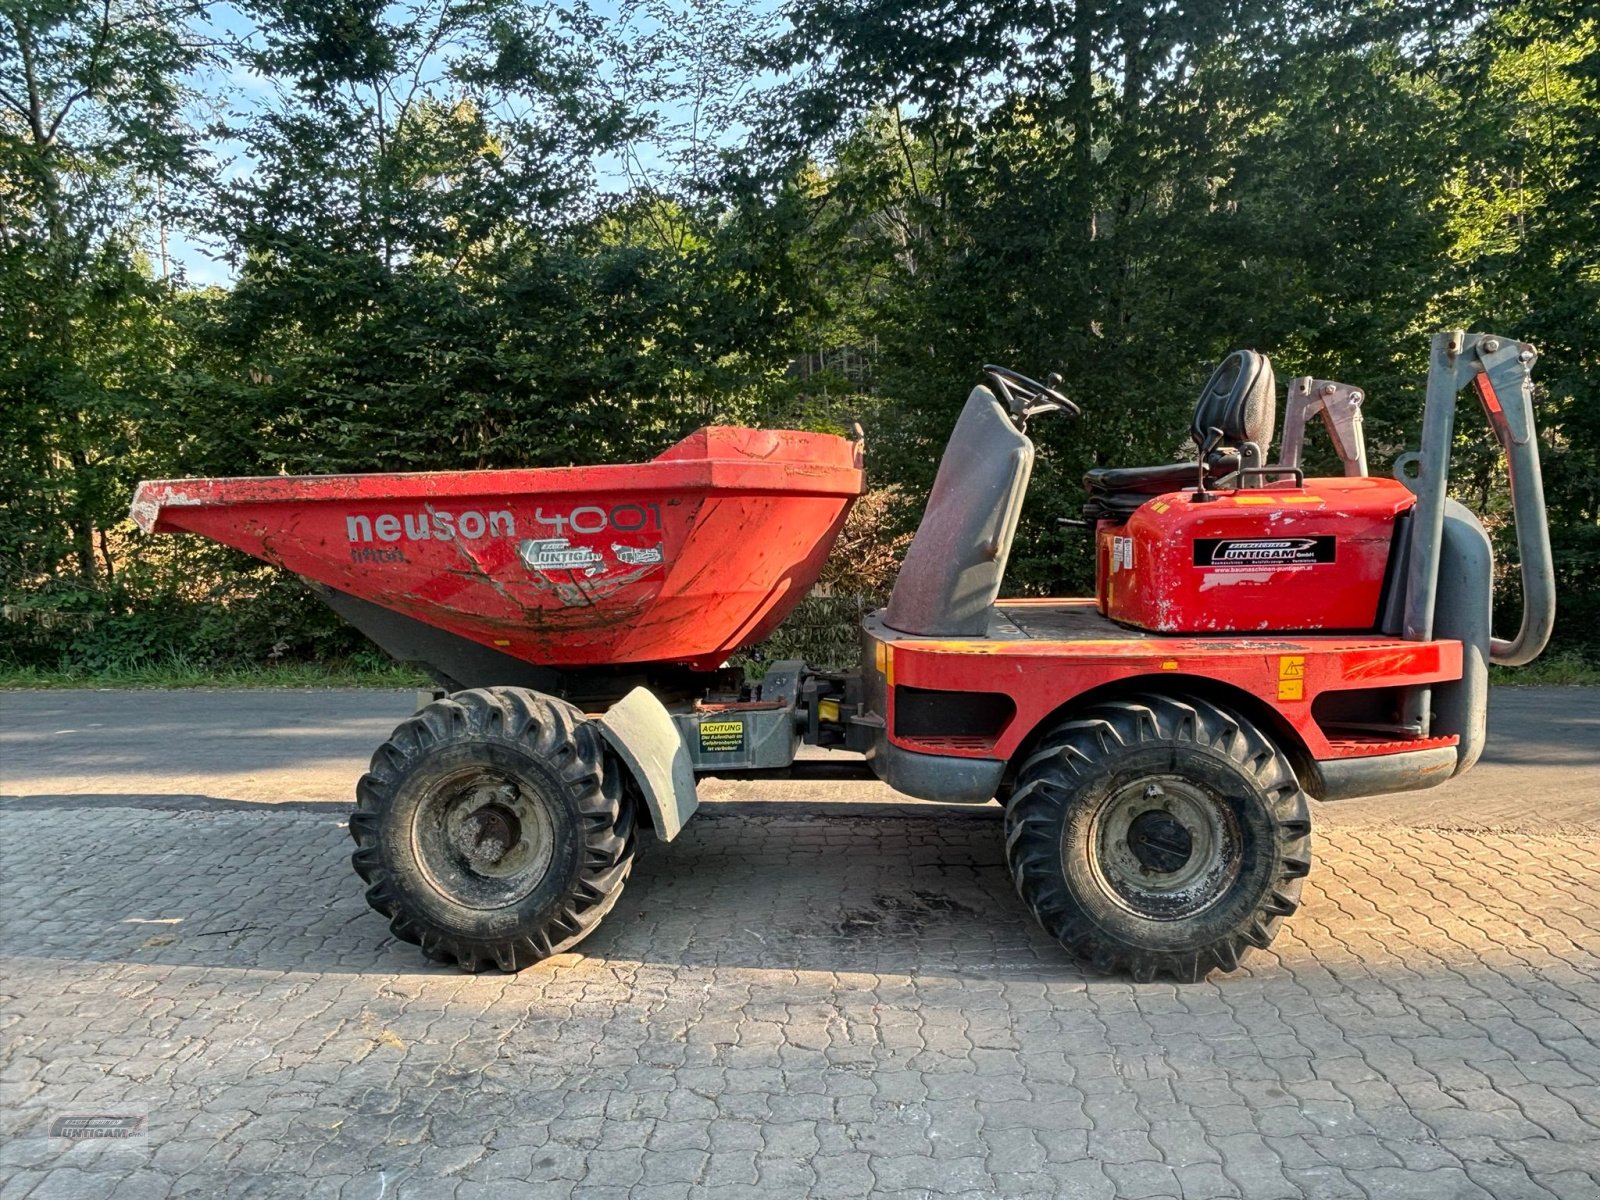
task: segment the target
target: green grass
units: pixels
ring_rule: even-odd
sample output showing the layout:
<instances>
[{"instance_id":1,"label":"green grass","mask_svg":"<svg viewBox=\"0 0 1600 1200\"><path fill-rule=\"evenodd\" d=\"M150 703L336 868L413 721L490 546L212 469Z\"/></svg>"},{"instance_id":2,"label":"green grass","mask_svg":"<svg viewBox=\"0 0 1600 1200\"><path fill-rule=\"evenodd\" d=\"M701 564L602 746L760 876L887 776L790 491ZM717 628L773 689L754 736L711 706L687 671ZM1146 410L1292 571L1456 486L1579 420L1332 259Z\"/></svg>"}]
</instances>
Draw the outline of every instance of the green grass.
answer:
<instances>
[{"instance_id":1,"label":"green grass","mask_svg":"<svg viewBox=\"0 0 1600 1200\"><path fill-rule=\"evenodd\" d=\"M176 656L160 661L90 670L70 667L58 669L0 665L0 690L95 688L138 689L213 688L313 688L356 687L409 689L432 686L428 678L416 669L373 657L322 663L286 663L225 667L195 663Z\"/></svg>"},{"instance_id":2,"label":"green grass","mask_svg":"<svg viewBox=\"0 0 1600 1200\"><path fill-rule=\"evenodd\" d=\"M1550 685L1583 686L1600 686L1600 665L1571 651L1545 655L1528 666L1519 668L1490 667L1490 682L1496 685L1519 686Z\"/></svg>"}]
</instances>

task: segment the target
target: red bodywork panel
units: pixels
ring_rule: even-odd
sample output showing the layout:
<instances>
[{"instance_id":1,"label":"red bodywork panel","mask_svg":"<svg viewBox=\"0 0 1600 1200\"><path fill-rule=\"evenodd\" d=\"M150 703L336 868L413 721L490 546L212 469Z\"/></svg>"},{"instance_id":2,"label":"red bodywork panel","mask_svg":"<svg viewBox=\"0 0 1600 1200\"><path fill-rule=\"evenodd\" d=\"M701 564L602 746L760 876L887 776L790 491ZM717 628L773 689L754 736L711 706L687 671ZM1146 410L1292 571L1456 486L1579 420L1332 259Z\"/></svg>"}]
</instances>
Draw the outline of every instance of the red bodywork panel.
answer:
<instances>
[{"instance_id":1,"label":"red bodywork panel","mask_svg":"<svg viewBox=\"0 0 1600 1200\"><path fill-rule=\"evenodd\" d=\"M1215 499L1200 502L1193 491L1168 494L1145 503L1121 527L1102 523L1097 536L1100 611L1118 622L1157 633L1244 633L1317 630L1366 631L1376 627L1396 518L1415 504L1415 496L1399 480L1357 477L1312 480L1303 487L1278 487L1214 493Z\"/></svg>"},{"instance_id":2,"label":"red bodywork panel","mask_svg":"<svg viewBox=\"0 0 1600 1200\"><path fill-rule=\"evenodd\" d=\"M842 438L812 433L717 427L701 429L646 464L551 469L153 481L139 485L131 516L147 532L196 532L305 577L530 662L554 666L676 661L707 669L771 631L811 587L864 479L859 445Z\"/></svg>"},{"instance_id":3,"label":"red bodywork panel","mask_svg":"<svg viewBox=\"0 0 1600 1200\"><path fill-rule=\"evenodd\" d=\"M1185 680L1220 681L1257 696L1282 715L1317 760L1359 757L1456 744L1457 738L1392 739L1379 736L1330 737L1312 716L1315 697L1330 691L1423 685L1461 678L1462 644L1453 640L1418 642L1374 636L1303 635L1280 637L1150 637L1129 633L1098 616L1094 600L1006 600L997 607L1002 618L1028 632L1024 635L951 641L887 635L876 647L878 668L888 685L888 740L909 751L974 758L1011 759L1028 735L1056 710L1094 688L1138 677L1149 677L1154 688ZM902 687L1005 695L1016 709L1002 727L987 737L916 738L897 734L896 693Z\"/></svg>"}]
</instances>

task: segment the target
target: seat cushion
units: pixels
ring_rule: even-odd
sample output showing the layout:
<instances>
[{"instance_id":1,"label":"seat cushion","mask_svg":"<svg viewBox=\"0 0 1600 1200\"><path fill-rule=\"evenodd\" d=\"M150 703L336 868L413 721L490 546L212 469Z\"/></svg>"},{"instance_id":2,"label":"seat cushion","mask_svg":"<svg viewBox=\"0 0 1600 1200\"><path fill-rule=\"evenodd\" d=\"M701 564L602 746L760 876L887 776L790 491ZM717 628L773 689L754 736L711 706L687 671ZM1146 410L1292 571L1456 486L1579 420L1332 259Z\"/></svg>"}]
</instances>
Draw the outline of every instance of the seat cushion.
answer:
<instances>
[{"instance_id":1,"label":"seat cushion","mask_svg":"<svg viewBox=\"0 0 1600 1200\"><path fill-rule=\"evenodd\" d=\"M1118 524L1125 523L1138 508L1152 499L1150 495L1140 493L1125 492L1119 493L1090 494L1082 508L1082 521L1092 529L1103 519Z\"/></svg>"},{"instance_id":2,"label":"seat cushion","mask_svg":"<svg viewBox=\"0 0 1600 1200\"><path fill-rule=\"evenodd\" d=\"M1275 376L1268 356L1253 351L1241 350L1233 353L1216 369L1200 395L1192 418L1191 433L1196 445L1203 446L1210 429L1221 430L1223 447L1236 447L1246 441L1255 442L1265 453L1272 439L1275 427Z\"/></svg>"},{"instance_id":3,"label":"seat cushion","mask_svg":"<svg viewBox=\"0 0 1600 1200\"><path fill-rule=\"evenodd\" d=\"M1199 464L1179 462L1132 468L1095 468L1084 474L1083 483L1088 494L1083 518L1091 524L1102 519L1124 521L1153 496L1196 487ZM1208 485L1239 469L1240 455L1230 452L1216 452L1208 457L1206 476Z\"/></svg>"},{"instance_id":4,"label":"seat cushion","mask_svg":"<svg viewBox=\"0 0 1600 1200\"><path fill-rule=\"evenodd\" d=\"M1126 493L1150 496L1196 486L1199 468L1196 462L1177 462L1142 467L1120 468L1093 468L1083 476L1084 487L1090 495ZM1239 455L1231 452L1217 452L1208 457L1206 475L1209 482L1220 478L1239 468Z\"/></svg>"},{"instance_id":5,"label":"seat cushion","mask_svg":"<svg viewBox=\"0 0 1600 1200\"><path fill-rule=\"evenodd\" d=\"M1104 495L1118 493L1134 493L1147 496L1157 495L1195 485L1198 477L1198 463L1175 462L1142 467L1110 468L1093 468L1083 476L1083 484L1089 495Z\"/></svg>"},{"instance_id":6,"label":"seat cushion","mask_svg":"<svg viewBox=\"0 0 1600 1200\"><path fill-rule=\"evenodd\" d=\"M1190 433L1197 447L1203 450L1215 429L1220 435L1220 444L1206 456L1205 473L1208 484L1240 469L1242 455L1238 448L1249 441L1266 451L1275 426L1275 382L1270 360L1263 354L1243 349L1232 354L1215 370L1197 402ZM1091 522L1103 519L1124 520L1150 497L1197 486L1200 469L1199 462L1180 462L1128 468L1095 468L1082 477L1088 497L1084 516Z\"/></svg>"}]
</instances>

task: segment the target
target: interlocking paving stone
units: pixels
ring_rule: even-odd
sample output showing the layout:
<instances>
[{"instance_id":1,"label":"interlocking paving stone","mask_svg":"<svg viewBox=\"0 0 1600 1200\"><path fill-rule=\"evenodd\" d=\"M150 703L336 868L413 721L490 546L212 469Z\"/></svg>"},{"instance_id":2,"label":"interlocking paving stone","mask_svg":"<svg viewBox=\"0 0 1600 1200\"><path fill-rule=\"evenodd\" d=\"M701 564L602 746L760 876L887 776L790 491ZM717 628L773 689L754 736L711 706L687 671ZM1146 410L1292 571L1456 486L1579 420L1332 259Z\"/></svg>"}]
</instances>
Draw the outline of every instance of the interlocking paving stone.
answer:
<instances>
[{"instance_id":1,"label":"interlocking paving stone","mask_svg":"<svg viewBox=\"0 0 1600 1200\"><path fill-rule=\"evenodd\" d=\"M926 1197L1600 1197L1600 830L1513 833L1326 824L1301 911L1245 971L1190 987L1083 977L1032 924L1006 878L996 810L857 818L712 805L673 845L647 844L619 906L579 951L516 975L467 976L428 965L364 906L337 810L120 808L61 801L0 807L0 1197L330 1196L335 1197ZM53 1116L100 1111L145 1114L144 1141L63 1144L41 1136Z\"/></svg>"}]
</instances>

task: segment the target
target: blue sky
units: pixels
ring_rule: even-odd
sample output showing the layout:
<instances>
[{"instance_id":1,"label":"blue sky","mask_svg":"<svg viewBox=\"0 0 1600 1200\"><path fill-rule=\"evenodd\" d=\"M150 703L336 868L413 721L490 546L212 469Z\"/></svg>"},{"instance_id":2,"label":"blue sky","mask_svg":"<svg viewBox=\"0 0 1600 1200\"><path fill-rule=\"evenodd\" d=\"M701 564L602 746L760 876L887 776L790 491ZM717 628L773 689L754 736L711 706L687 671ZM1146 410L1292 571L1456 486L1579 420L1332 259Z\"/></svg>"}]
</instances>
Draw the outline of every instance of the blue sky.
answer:
<instances>
[{"instance_id":1,"label":"blue sky","mask_svg":"<svg viewBox=\"0 0 1600 1200\"><path fill-rule=\"evenodd\" d=\"M191 82L209 104L221 103L224 111L236 121L275 102L273 81L262 77L237 61L197 73ZM191 231L175 228L168 230L168 254L171 265L190 285L229 285L234 274L217 250L192 236ZM221 40L249 38L255 26L236 6L223 0L209 11L209 29ZM207 168L226 178L249 172L250 162L243 146L230 139L206 147ZM630 187L630 174L621 156L598 157L593 164L598 188L603 191L624 191ZM643 144L632 151L632 166L650 173L666 168L655 147ZM617 0L590 0L590 9L610 22L619 19L621 6ZM756 0L756 8L763 14L772 14L779 8L779 0ZM670 0L671 7L682 14L694 10L696 0ZM642 18L644 29L657 28L648 18ZM405 11L397 4L390 9L391 16Z\"/></svg>"}]
</instances>

